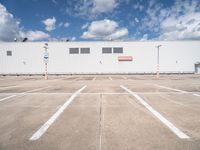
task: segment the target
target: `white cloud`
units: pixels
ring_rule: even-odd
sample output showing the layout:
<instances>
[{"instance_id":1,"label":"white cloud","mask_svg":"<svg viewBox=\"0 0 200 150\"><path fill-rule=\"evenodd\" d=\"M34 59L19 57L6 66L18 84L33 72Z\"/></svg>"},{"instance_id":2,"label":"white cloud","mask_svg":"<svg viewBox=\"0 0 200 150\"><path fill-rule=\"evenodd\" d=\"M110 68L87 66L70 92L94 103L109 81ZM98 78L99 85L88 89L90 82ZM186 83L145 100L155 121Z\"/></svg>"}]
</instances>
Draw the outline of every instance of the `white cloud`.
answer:
<instances>
[{"instance_id":1,"label":"white cloud","mask_svg":"<svg viewBox=\"0 0 200 150\"><path fill-rule=\"evenodd\" d=\"M56 41L63 42L70 41L74 41L78 38L74 37L59 37L57 38L50 38L49 41Z\"/></svg>"},{"instance_id":2,"label":"white cloud","mask_svg":"<svg viewBox=\"0 0 200 150\"><path fill-rule=\"evenodd\" d=\"M120 28L122 29L118 29L109 36L106 38L104 39L109 40L116 40L121 39L128 35L128 29L126 28Z\"/></svg>"},{"instance_id":3,"label":"white cloud","mask_svg":"<svg viewBox=\"0 0 200 150\"><path fill-rule=\"evenodd\" d=\"M81 37L85 39L91 39L108 40L115 40L120 39L128 35L128 29L126 28L119 28L119 27L118 23L112 20L105 19L103 20L97 21L93 21L88 27L88 31L84 32Z\"/></svg>"},{"instance_id":4,"label":"white cloud","mask_svg":"<svg viewBox=\"0 0 200 150\"><path fill-rule=\"evenodd\" d=\"M159 38L162 40L191 40L200 39L200 30L199 32L200 26L200 19L196 20L194 20L192 18L194 15L187 15L190 16L190 17L191 20L186 19L187 18L182 19L178 18L178 20L173 20L168 19L166 22L166 24L162 24L161 27L161 33L162 33ZM200 18L200 13L195 15L197 16ZM192 20L194 21L190 22L192 23L186 23L189 22Z\"/></svg>"},{"instance_id":5,"label":"white cloud","mask_svg":"<svg viewBox=\"0 0 200 150\"><path fill-rule=\"evenodd\" d=\"M100 13L109 12L113 10L118 4L116 0L93 0L93 4L92 13Z\"/></svg>"},{"instance_id":6,"label":"white cloud","mask_svg":"<svg viewBox=\"0 0 200 150\"><path fill-rule=\"evenodd\" d=\"M143 11L144 7L144 5L142 3L141 5L139 1L138 4L137 2L134 6L133 4L133 8L139 10L140 12ZM129 3L129 2L128 1L128 3Z\"/></svg>"},{"instance_id":7,"label":"white cloud","mask_svg":"<svg viewBox=\"0 0 200 150\"><path fill-rule=\"evenodd\" d=\"M72 37L71 40L74 41L76 40L76 37Z\"/></svg>"},{"instance_id":8,"label":"white cloud","mask_svg":"<svg viewBox=\"0 0 200 150\"><path fill-rule=\"evenodd\" d=\"M33 31L32 30L28 31L26 34L25 32L25 36L29 39L27 40L33 41L44 40L51 37L50 36L50 35L44 32L40 31Z\"/></svg>"},{"instance_id":9,"label":"white cloud","mask_svg":"<svg viewBox=\"0 0 200 150\"><path fill-rule=\"evenodd\" d=\"M134 19L136 23L139 23L139 20L136 16Z\"/></svg>"},{"instance_id":10,"label":"white cloud","mask_svg":"<svg viewBox=\"0 0 200 150\"><path fill-rule=\"evenodd\" d=\"M152 31L159 34L159 37L158 37L154 39L163 40L195 40L200 39L200 30L199 32L200 26L200 1L193 0L189 1L183 0L179 0L175 1L174 5L168 8L163 8L163 5L159 3L155 3L155 0L151 0L149 4L149 6L146 12L147 15L143 20L141 31L146 29L150 31Z\"/></svg>"},{"instance_id":11,"label":"white cloud","mask_svg":"<svg viewBox=\"0 0 200 150\"><path fill-rule=\"evenodd\" d=\"M82 17L87 17L87 19L93 19L100 15L104 13L109 13L113 12L113 11L119 4L123 0L79 0L74 2L68 1L66 1L67 5L67 7L65 11L70 15Z\"/></svg>"},{"instance_id":12,"label":"white cloud","mask_svg":"<svg viewBox=\"0 0 200 150\"><path fill-rule=\"evenodd\" d=\"M58 25L58 27L65 27L66 28L70 26L70 23L68 22L62 23L64 22L60 22Z\"/></svg>"},{"instance_id":13,"label":"white cloud","mask_svg":"<svg viewBox=\"0 0 200 150\"><path fill-rule=\"evenodd\" d=\"M36 40L39 40L46 39L50 37L48 34L41 31L33 31L31 30L26 32L21 29L23 28L20 28L20 24L19 20L18 20L10 13L7 10L1 3L0 5L0 41L6 41L6 42L10 41L14 41L14 40L16 37L19 41L20 40L26 37L29 38L27 39L32 41Z\"/></svg>"},{"instance_id":14,"label":"white cloud","mask_svg":"<svg viewBox=\"0 0 200 150\"><path fill-rule=\"evenodd\" d=\"M63 22L60 22L58 25L58 27L62 27L63 26Z\"/></svg>"},{"instance_id":15,"label":"white cloud","mask_svg":"<svg viewBox=\"0 0 200 150\"><path fill-rule=\"evenodd\" d=\"M86 24L83 24L81 28L82 30L86 29L89 25L89 23L84 23Z\"/></svg>"},{"instance_id":16,"label":"white cloud","mask_svg":"<svg viewBox=\"0 0 200 150\"><path fill-rule=\"evenodd\" d=\"M161 24L161 33L162 33L160 37L159 38L163 40L187 40L192 39L190 40L200 39L200 30L199 32L200 24L200 12L192 12L187 14L186 14L182 16L177 17L171 16L164 20L163 21Z\"/></svg>"},{"instance_id":17,"label":"white cloud","mask_svg":"<svg viewBox=\"0 0 200 150\"><path fill-rule=\"evenodd\" d=\"M153 3L156 1L154 0L150 0L149 3L148 9L147 7L145 14L146 13L145 17L142 20L142 27L141 25L142 30L149 29L154 32L157 32L161 22L164 18L168 16L168 11L162 8L162 5L159 3L155 3L157 4ZM164 14L163 12L164 15L160 15L163 13L161 13L163 10Z\"/></svg>"},{"instance_id":18,"label":"white cloud","mask_svg":"<svg viewBox=\"0 0 200 150\"><path fill-rule=\"evenodd\" d=\"M8 12L6 8L1 4L0 5L0 41L13 41L16 37L18 38L20 33L20 29L19 24L20 24L18 20L14 18L14 16Z\"/></svg>"},{"instance_id":19,"label":"white cloud","mask_svg":"<svg viewBox=\"0 0 200 150\"><path fill-rule=\"evenodd\" d=\"M64 27L66 28L69 27L70 23L69 22L65 22L67 23L64 23Z\"/></svg>"},{"instance_id":20,"label":"white cloud","mask_svg":"<svg viewBox=\"0 0 200 150\"><path fill-rule=\"evenodd\" d=\"M145 41L148 40L148 34L144 34L141 40L141 41Z\"/></svg>"},{"instance_id":21,"label":"white cloud","mask_svg":"<svg viewBox=\"0 0 200 150\"><path fill-rule=\"evenodd\" d=\"M56 29L56 21L55 17L51 17L53 18L46 18L48 19L41 21L44 23L45 27L45 28L47 31L51 31L55 29Z\"/></svg>"},{"instance_id":22,"label":"white cloud","mask_svg":"<svg viewBox=\"0 0 200 150\"><path fill-rule=\"evenodd\" d=\"M58 25L58 27L65 27L66 28L70 26L70 23L68 22L62 23L64 22L60 22Z\"/></svg>"}]
</instances>

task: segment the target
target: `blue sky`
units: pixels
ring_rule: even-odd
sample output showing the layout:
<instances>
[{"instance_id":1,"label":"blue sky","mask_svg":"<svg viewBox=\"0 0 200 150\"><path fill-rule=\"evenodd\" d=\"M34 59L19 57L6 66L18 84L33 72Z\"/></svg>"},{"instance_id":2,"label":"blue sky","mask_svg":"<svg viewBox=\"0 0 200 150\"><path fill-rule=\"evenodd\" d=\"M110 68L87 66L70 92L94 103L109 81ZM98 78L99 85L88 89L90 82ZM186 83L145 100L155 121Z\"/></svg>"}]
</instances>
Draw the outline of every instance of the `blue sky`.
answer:
<instances>
[{"instance_id":1,"label":"blue sky","mask_svg":"<svg viewBox=\"0 0 200 150\"><path fill-rule=\"evenodd\" d=\"M0 0L0 41L13 41L16 37L18 41L28 36L29 41L57 41L69 39L78 41L109 40L121 40L125 41L134 40L200 40L200 0Z\"/></svg>"}]
</instances>

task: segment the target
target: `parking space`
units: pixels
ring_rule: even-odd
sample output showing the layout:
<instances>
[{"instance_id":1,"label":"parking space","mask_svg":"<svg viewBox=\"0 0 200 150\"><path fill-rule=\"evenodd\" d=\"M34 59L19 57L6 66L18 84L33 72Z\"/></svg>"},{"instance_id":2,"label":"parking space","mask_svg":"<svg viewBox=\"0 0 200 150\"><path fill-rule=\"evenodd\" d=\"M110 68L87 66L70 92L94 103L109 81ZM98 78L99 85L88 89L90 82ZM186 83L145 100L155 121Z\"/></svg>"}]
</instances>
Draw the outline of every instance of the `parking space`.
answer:
<instances>
[{"instance_id":1,"label":"parking space","mask_svg":"<svg viewBox=\"0 0 200 150\"><path fill-rule=\"evenodd\" d=\"M167 100L164 98L160 96L145 96L146 101L151 105L155 107L154 108L165 116L175 124L184 130L185 130L185 132L189 134L194 138L199 138L200 136L200 126L198 126L198 125L200 121L200 117L197 115L195 115L200 113L200 108L199 110L200 103L198 102L195 104L198 106L193 106L189 104L183 103L179 101L179 103L170 102L175 98L170 98L171 101ZM184 95L179 95L175 97L177 97L182 98L185 102L186 100ZM190 101L188 98L187 101Z\"/></svg>"},{"instance_id":2,"label":"parking space","mask_svg":"<svg viewBox=\"0 0 200 150\"><path fill-rule=\"evenodd\" d=\"M89 96L83 95L85 96L78 96L74 101L62 114L56 122L52 124L52 125L48 130L39 140L35 141L31 141L31 143L38 143L40 145L40 149L69 149L80 150L78 149L87 150L91 150L96 149L98 148L99 128L99 120L98 97L94 96ZM46 144L43 143L48 143L48 147ZM40 141L39 143L37 142Z\"/></svg>"},{"instance_id":3,"label":"parking space","mask_svg":"<svg viewBox=\"0 0 200 150\"><path fill-rule=\"evenodd\" d=\"M55 111L56 111L67 97L68 96L62 96L56 95L58 96L26 96L18 98L15 98L15 99L11 101L9 100L0 104L1 105L0 110L0 122L1 120L0 129L0 145L1 149L29 149L28 140L34 130L35 130Z\"/></svg>"},{"instance_id":4,"label":"parking space","mask_svg":"<svg viewBox=\"0 0 200 150\"><path fill-rule=\"evenodd\" d=\"M48 80L44 80L43 77L31 77L27 80L30 77L0 77L0 149L11 150L9 149L18 150L34 149L52 150L56 149L63 150L69 149L76 150L125 150L123 149L150 150L160 149L169 150L196 150L200 149L200 98L198 95L200 92L200 76L196 75L168 76L161 76L162 80L156 80L155 76L149 75L142 76L126 75L82 75L77 76L50 76Z\"/></svg>"},{"instance_id":5,"label":"parking space","mask_svg":"<svg viewBox=\"0 0 200 150\"><path fill-rule=\"evenodd\" d=\"M126 95L127 96L104 96L104 121L102 141L102 149L114 149L118 150L127 149L139 149L143 150L156 149L187 149L185 146L188 144L186 140L184 144L184 142L176 137L173 133L164 126L155 118L143 107L137 103L137 100Z\"/></svg>"}]
</instances>

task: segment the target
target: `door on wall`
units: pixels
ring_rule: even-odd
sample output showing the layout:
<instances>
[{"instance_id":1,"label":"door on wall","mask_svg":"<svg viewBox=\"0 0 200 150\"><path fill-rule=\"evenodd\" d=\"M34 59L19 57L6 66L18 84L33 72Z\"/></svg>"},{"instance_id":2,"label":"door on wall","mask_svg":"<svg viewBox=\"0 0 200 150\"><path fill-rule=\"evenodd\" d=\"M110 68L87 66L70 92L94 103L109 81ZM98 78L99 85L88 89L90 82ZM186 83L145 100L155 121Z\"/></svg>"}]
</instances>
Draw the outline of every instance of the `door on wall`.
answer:
<instances>
[{"instance_id":1,"label":"door on wall","mask_svg":"<svg viewBox=\"0 0 200 150\"><path fill-rule=\"evenodd\" d=\"M200 74L200 63L196 63L198 64L195 64L195 73Z\"/></svg>"}]
</instances>

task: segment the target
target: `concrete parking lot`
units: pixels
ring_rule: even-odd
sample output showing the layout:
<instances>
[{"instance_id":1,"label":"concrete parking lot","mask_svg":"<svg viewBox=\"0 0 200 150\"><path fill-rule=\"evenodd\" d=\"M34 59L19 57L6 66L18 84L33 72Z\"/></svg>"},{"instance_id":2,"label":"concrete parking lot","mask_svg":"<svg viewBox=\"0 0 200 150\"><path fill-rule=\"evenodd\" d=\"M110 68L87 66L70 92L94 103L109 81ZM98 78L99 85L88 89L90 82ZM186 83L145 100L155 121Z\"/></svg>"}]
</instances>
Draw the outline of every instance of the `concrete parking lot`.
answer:
<instances>
[{"instance_id":1,"label":"concrete parking lot","mask_svg":"<svg viewBox=\"0 0 200 150\"><path fill-rule=\"evenodd\" d=\"M65 76L49 76L49 80L45 80L40 76L10 76L0 77L0 149L5 150L103 150L194 150L200 150L200 75L162 75L158 81L154 75L79 75L69 76Z\"/></svg>"}]
</instances>

